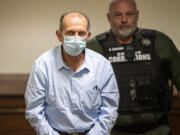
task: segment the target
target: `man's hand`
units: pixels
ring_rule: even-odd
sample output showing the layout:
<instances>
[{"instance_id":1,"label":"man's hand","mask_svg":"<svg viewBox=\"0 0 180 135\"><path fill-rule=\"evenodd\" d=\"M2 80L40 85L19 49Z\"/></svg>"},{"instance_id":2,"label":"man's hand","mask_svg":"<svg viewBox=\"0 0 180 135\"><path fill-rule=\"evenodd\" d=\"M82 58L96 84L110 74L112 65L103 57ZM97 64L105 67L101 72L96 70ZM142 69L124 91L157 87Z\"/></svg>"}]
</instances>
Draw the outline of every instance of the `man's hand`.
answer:
<instances>
[{"instance_id":1,"label":"man's hand","mask_svg":"<svg viewBox=\"0 0 180 135\"><path fill-rule=\"evenodd\" d=\"M177 89L175 85L173 85L173 96L178 99L180 99L180 89Z\"/></svg>"}]
</instances>

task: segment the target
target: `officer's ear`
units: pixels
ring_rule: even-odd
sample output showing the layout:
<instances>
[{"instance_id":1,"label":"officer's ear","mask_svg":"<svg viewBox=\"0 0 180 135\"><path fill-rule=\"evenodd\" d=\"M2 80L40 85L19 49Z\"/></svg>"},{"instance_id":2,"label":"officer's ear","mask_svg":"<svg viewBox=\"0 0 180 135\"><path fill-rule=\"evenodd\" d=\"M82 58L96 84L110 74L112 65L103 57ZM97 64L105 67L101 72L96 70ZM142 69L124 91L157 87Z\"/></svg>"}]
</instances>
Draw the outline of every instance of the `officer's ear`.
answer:
<instances>
[{"instance_id":1,"label":"officer's ear","mask_svg":"<svg viewBox=\"0 0 180 135\"><path fill-rule=\"evenodd\" d=\"M136 13L136 18L138 22L139 19L139 10L137 10Z\"/></svg>"},{"instance_id":2,"label":"officer's ear","mask_svg":"<svg viewBox=\"0 0 180 135\"><path fill-rule=\"evenodd\" d=\"M58 30L56 30L56 35L60 42L62 43L64 40L62 35L60 31Z\"/></svg>"},{"instance_id":3,"label":"officer's ear","mask_svg":"<svg viewBox=\"0 0 180 135\"><path fill-rule=\"evenodd\" d=\"M108 22L110 22L110 15L108 11L107 16Z\"/></svg>"},{"instance_id":4,"label":"officer's ear","mask_svg":"<svg viewBox=\"0 0 180 135\"><path fill-rule=\"evenodd\" d=\"M91 36L91 32L88 32L87 38L86 41L88 41L89 40Z\"/></svg>"}]
</instances>

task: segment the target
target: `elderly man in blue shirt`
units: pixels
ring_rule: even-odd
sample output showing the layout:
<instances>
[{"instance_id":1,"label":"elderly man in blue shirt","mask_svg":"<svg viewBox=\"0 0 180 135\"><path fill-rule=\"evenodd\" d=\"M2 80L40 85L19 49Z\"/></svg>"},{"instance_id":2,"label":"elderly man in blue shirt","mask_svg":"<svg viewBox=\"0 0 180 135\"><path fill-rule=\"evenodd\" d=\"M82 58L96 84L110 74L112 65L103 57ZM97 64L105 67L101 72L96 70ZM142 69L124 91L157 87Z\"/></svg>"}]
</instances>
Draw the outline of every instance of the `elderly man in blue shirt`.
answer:
<instances>
[{"instance_id":1,"label":"elderly man in blue shirt","mask_svg":"<svg viewBox=\"0 0 180 135\"><path fill-rule=\"evenodd\" d=\"M62 45L53 48L42 54L34 63L30 74L25 93L26 109L25 116L31 125L36 131L37 135L74 135L72 134L81 135L109 135L112 128L115 123L118 114L117 111L119 100L119 93L114 73L110 63L104 57L97 53L86 48L86 43L90 36L89 27L90 27L89 20L83 13L77 12L70 12L62 15L60 19L60 28L56 32L58 38L62 44Z\"/></svg>"}]
</instances>

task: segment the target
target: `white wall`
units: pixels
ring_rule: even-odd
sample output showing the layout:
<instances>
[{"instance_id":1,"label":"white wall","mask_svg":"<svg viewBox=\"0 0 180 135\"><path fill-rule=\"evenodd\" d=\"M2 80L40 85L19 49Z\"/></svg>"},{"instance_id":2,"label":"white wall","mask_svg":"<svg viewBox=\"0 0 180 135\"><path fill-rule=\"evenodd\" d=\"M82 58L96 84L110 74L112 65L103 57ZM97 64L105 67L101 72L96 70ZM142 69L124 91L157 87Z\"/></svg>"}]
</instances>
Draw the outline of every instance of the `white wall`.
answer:
<instances>
[{"instance_id":1,"label":"white wall","mask_svg":"<svg viewBox=\"0 0 180 135\"><path fill-rule=\"evenodd\" d=\"M59 25L59 18L62 13L69 11L82 11L89 16L91 23L91 31L93 36L104 31L109 29L109 25L107 21L106 16L108 0L0 0L0 73L29 73L32 65L35 59L42 53L48 49L59 44L55 34L56 29L58 29ZM180 31L180 14L180 0L137 0L138 7L140 11L140 26L157 29L165 33L171 37L176 45L180 50L180 37L179 39Z\"/></svg>"}]
</instances>

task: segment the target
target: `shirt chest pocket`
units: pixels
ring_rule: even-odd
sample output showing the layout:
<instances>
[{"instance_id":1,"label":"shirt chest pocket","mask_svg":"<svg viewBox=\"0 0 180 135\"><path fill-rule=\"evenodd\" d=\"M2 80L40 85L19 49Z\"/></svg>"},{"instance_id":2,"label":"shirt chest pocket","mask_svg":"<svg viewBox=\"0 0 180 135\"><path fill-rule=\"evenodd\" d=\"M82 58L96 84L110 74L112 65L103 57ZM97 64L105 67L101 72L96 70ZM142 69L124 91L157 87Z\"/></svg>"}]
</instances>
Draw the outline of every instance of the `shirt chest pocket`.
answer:
<instances>
[{"instance_id":1,"label":"shirt chest pocket","mask_svg":"<svg viewBox=\"0 0 180 135\"><path fill-rule=\"evenodd\" d=\"M98 87L97 83L96 79L95 79L91 81L84 86L81 90L82 94L81 95L81 101L82 105L85 109L92 110L96 110L100 107L101 103L101 98L99 85Z\"/></svg>"},{"instance_id":2,"label":"shirt chest pocket","mask_svg":"<svg viewBox=\"0 0 180 135\"><path fill-rule=\"evenodd\" d=\"M52 108L57 110L64 111L65 110L67 105L66 104L65 99L68 100L66 97L65 98L63 92L59 93L55 92L56 91L51 91L51 93L50 91L46 97L46 101L48 106Z\"/></svg>"}]
</instances>

